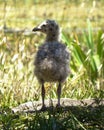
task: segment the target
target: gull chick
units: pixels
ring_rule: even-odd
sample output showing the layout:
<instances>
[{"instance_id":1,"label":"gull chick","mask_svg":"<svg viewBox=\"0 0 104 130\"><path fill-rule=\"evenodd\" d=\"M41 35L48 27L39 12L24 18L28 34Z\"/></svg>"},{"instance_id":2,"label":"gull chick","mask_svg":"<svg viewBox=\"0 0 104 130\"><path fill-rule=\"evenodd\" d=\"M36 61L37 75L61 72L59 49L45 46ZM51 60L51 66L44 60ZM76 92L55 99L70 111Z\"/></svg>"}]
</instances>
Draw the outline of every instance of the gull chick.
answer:
<instances>
[{"instance_id":1,"label":"gull chick","mask_svg":"<svg viewBox=\"0 0 104 130\"><path fill-rule=\"evenodd\" d=\"M45 21L41 23L41 24L34 28L33 29L34 33L35 31L39 31L45 34L46 34L46 38L44 42L39 48L36 54L34 63L35 67L35 68L34 72L37 78L41 85L42 104L42 109L45 109L45 100L44 102L45 96L45 90L44 83L47 82L58 82L57 94L58 100L57 106L60 106L60 102L61 90L62 84L66 79L70 72L69 66L70 58L70 54L65 44L62 44L59 40L60 34L60 30L59 25L55 22L57 21L51 20L45 20Z\"/></svg>"}]
</instances>

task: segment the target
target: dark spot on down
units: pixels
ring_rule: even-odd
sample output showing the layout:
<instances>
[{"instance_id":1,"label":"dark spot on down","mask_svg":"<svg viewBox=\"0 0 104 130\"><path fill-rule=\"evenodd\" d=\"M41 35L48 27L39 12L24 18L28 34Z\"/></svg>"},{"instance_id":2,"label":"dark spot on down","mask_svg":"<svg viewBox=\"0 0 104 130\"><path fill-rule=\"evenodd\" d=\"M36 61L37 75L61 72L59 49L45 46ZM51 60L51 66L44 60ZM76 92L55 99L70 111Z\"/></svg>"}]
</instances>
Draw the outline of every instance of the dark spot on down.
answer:
<instances>
[{"instance_id":1,"label":"dark spot on down","mask_svg":"<svg viewBox=\"0 0 104 130\"><path fill-rule=\"evenodd\" d=\"M52 24L50 25L54 27L54 23L50 23Z\"/></svg>"},{"instance_id":2,"label":"dark spot on down","mask_svg":"<svg viewBox=\"0 0 104 130\"><path fill-rule=\"evenodd\" d=\"M44 29L45 32L48 30Z\"/></svg>"},{"instance_id":3,"label":"dark spot on down","mask_svg":"<svg viewBox=\"0 0 104 130\"><path fill-rule=\"evenodd\" d=\"M48 29L51 31L54 29L50 28Z\"/></svg>"},{"instance_id":4,"label":"dark spot on down","mask_svg":"<svg viewBox=\"0 0 104 130\"><path fill-rule=\"evenodd\" d=\"M57 24L56 27L57 30L59 28Z\"/></svg>"},{"instance_id":5,"label":"dark spot on down","mask_svg":"<svg viewBox=\"0 0 104 130\"><path fill-rule=\"evenodd\" d=\"M55 34L51 35L54 37L55 37Z\"/></svg>"}]
</instances>

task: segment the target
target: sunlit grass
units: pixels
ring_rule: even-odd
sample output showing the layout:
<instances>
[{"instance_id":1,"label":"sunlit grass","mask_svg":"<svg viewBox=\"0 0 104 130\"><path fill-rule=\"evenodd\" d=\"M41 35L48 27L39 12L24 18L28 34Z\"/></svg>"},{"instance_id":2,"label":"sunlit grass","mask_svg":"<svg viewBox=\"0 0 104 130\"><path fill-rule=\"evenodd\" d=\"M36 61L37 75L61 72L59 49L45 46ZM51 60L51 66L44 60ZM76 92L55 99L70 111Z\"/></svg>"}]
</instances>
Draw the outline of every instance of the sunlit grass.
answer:
<instances>
[{"instance_id":1,"label":"sunlit grass","mask_svg":"<svg viewBox=\"0 0 104 130\"><path fill-rule=\"evenodd\" d=\"M37 1L36 3L31 1L30 1L23 3L23 1L19 2L15 2L15 1L10 0L8 1L0 2L1 6L0 5L1 10L0 14L0 22L3 26L5 20L7 25L7 26L16 28L32 28L30 27L34 25L32 24L36 24L45 19L49 18L57 20L66 31L67 27L69 29L86 27L86 20L89 18L91 20L94 27L99 27L103 26L103 13L104 7L102 6L102 2L84 1L86 2L79 1L81 2L72 2L64 1L46 2L45 1L43 2ZM23 5L22 7L21 9L21 5ZM6 7L5 5L6 2Z\"/></svg>"}]
</instances>

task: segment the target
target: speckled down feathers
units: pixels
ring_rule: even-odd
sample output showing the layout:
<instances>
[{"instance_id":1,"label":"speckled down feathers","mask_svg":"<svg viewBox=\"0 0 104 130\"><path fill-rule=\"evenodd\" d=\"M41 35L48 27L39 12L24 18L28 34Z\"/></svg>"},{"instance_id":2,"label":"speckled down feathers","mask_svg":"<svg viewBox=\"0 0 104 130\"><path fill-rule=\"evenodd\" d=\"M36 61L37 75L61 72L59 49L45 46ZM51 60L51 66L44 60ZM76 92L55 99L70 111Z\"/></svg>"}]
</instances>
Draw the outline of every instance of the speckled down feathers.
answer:
<instances>
[{"instance_id":1,"label":"speckled down feathers","mask_svg":"<svg viewBox=\"0 0 104 130\"><path fill-rule=\"evenodd\" d=\"M46 34L46 38L44 43L39 47L39 49L36 54L35 59L34 66L35 64L35 71L34 71L37 78L41 83L48 82L61 82L65 81L65 80L69 73L69 67L70 55L66 46L59 41L60 33L60 29L56 21L52 20L46 20L32 30L35 31L39 31Z\"/></svg>"},{"instance_id":2,"label":"speckled down feathers","mask_svg":"<svg viewBox=\"0 0 104 130\"><path fill-rule=\"evenodd\" d=\"M70 56L68 51L65 45L59 42L47 42L40 46L35 58L35 63L34 61L35 69L35 74L40 82L46 81L47 82L57 82L55 81L63 82L65 80L69 73L69 60Z\"/></svg>"}]
</instances>

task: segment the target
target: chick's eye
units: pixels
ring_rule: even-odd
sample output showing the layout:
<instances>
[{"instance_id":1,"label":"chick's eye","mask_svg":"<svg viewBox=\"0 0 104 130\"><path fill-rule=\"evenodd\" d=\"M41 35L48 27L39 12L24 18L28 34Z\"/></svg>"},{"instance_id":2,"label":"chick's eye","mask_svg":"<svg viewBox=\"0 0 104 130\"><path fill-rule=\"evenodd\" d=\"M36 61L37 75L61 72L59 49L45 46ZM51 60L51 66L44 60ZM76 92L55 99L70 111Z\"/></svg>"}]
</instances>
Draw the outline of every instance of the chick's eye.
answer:
<instances>
[{"instance_id":1,"label":"chick's eye","mask_svg":"<svg viewBox=\"0 0 104 130\"><path fill-rule=\"evenodd\" d=\"M43 26L44 27L46 27L45 23Z\"/></svg>"}]
</instances>

